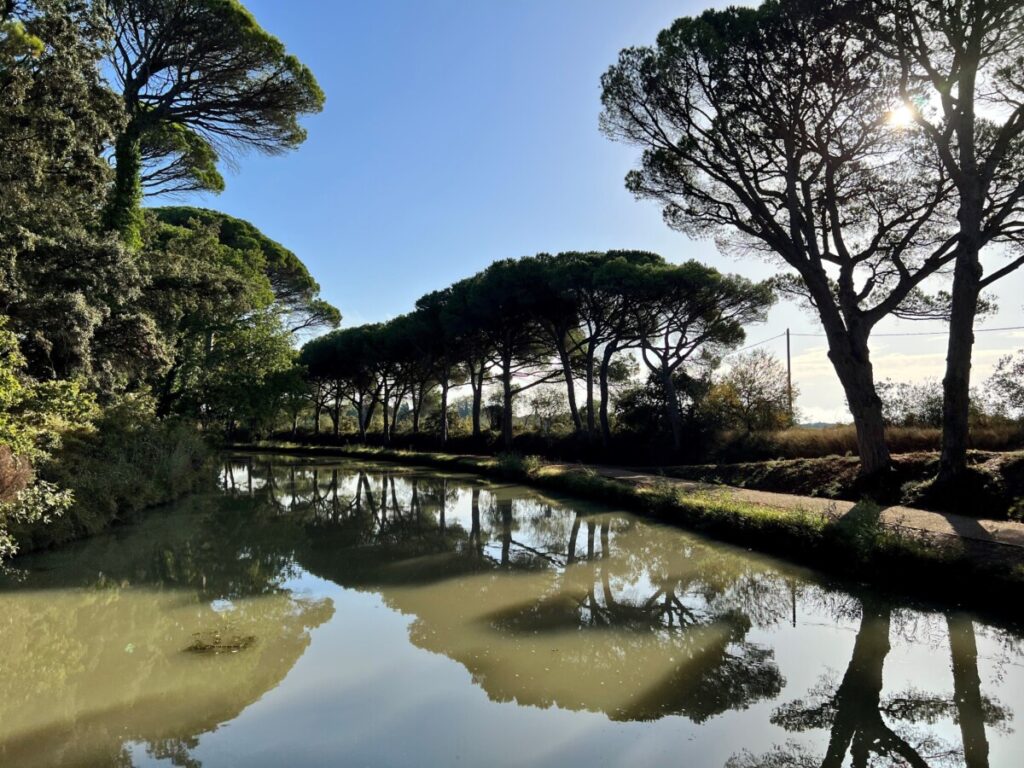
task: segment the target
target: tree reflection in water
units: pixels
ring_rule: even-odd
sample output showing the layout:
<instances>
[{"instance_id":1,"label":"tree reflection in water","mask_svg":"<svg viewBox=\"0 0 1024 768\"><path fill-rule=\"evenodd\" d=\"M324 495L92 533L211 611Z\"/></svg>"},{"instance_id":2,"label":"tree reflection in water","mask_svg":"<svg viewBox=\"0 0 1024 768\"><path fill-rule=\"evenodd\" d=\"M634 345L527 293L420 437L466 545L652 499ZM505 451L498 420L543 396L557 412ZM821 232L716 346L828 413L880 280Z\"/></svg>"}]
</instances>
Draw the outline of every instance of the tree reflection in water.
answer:
<instances>
[{"instance_id":1,"label":"tree reflection in water","mask_svg":"<svg viewBox=\"0 0 1024 768\"><path fill-rule=\"evenodd\" d=\"M780 747L767 756L737 755L731 765L844 765L988 766L986 727L1001 727L1011 716L1001 705L982 696L973 623L953 613L947 619L955 691L946 697L913 690L883 697L882 671L890 646L894 607L870 596L861 599L810 580L806 573L785 566L620 516L573 513L516 491L470 483L468 532L449 512L462 498L444 479L395 468L365 467L346 479L340 505L338 473L319 491L318 470L304 469L307 480L293 484L288 508L305 510L313 519L350 522L314 543L302 558L303 567L340 583L380 592L391 606L416 617L410 633L414 643L460 662L494 701L601 711L613 719L634 720L680 714L696 722L779 695L785 682L768 648L747 639L751 629L796 622L800 602L831 607L835 620L860 619L852 656L841 682L823 679L802 699L777 707L771 722L795 733L821 729L830 733L824 757L814 758L799 746ZM355 541L374 545L373 557L340 560L332 554ZM957 723L962 737L957 745L937 737L931 727L943 719ZM378 502L389 490L390 511Z\"/></svg>"},{"instance_id":2,"label":"tree reflection in water","mask_svg":"<svg viewBox=\"0 0 1024 768\"><path fill-rule=\"evenodd\" d=\"M200 735L231 719L283 679L310 643L309 631L332 616L332 602L293 593L293 581L309 573L350 589L372 593L409 618L411 643L460 663L492 701L602 713L614 721L654 720L674 714L697 724L762 702L773 706L771 722L794 738L766 754L736 753L729 766L989 766L989 738L1011 720L1008 708L983 694L975 625L968 616L927 614L891 604L876 595L847 592L798 568L623 515L558 502L526 489L399 467L242 457L224 463L221 496L187 505L47 558L23 583L4 583L0 606L11 623L0 631L8 662L0 679L0 764L130 764L129 745L140 744L152 757L189 767ZM806 610L855 627L856 635L844 674L821 678L802 697L779 704L786 684L766 629L797 626ZM937 694L915 689L887 694L882 675L895 636L918 642L916 623L929 625L950 651L952 693ZM182 655L191 632L228 620L260 638L255 647L226 659Z\"/></svg>"},{"instance_id":3,"label":"tree reflection in water","mask_svg":"<svg viewBox=\"0 0 1024 768\"><path fill-rule=\"evenodd\" d=\"M823 728L830 734L823 758L793 743L765 755L742 754L729 761L729 768L745 768L749 766L778 766L837 768L848 763L856 768L866 766L937 768L944 766L965 766L969 768L989 768L986 727L1003 727L1012 715L1002 705L981 695L974 627L971 619L959 614L946 615L954 689L951 696L937 696L913 689L883 697L883 665L891 649L893 607L866 597L861 604L860 623L849 664L839 685L825 677L805 697L776 708L771 721L794 733ZM941 738L928 728L944 718L959 724L960 744Z\"/></svg>"},{"instance_id":4,"label":"tree reflection in water","mask_svg":"<svg viewBox=\"0 0 1024 768\"><path fill-rule=\"evenodd\" d=\"M201 734L218 728L279 684L310 644L310 631L333 616L331 600L294 595L285 583L298 572L293 552L300 544L299 530L250 514L249 505L195 498L179 506L173 514L153 513L142 522L53 553L19 561L29 572L22 578L7 577L0 585L0 645L4 652L0 688L0 766L72 766L131 765L130 745L137 744L154 758L166 758L180 767L199 765L191 756ZM186 651L196 632L228 631L257 638L251 648L236 654L193 654Z\"/></svg>"}]
</instances>

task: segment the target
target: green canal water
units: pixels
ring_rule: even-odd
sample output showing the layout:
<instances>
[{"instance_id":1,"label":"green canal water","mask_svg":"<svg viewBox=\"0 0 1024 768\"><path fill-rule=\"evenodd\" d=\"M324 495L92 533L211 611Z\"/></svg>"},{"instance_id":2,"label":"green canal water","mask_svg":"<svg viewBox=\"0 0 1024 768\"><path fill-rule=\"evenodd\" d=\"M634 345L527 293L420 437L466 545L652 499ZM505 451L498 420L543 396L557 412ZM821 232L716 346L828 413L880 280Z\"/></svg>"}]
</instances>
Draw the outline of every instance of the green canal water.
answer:
<instances>
[{"instance_id":1,"label":"green canal water","mask_svg":"<svg viewBox=\"0 0 1024 768\"><path fill-rule=\"evenodd\" d=\"M788 564L595 505L477 478L387 465L260 456L224 459L218 490L199 494L110 533L54 552L22 558L0 584L0 766L521 766L928 766L1024 766L1024 738L1016 720L1024 710L1024 634L951 608L907 604Z\"/></svg>"}]
</instances>

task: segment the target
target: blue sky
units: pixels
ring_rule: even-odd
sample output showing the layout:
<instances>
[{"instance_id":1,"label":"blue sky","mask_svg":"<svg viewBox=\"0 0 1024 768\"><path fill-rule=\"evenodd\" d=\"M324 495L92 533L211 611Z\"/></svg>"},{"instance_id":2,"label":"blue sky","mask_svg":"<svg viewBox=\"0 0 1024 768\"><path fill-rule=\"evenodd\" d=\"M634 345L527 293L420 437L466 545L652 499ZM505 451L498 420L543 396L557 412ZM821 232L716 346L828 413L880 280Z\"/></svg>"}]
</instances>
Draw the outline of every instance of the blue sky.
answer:
<instances>
[{"instance_id":1,"label":"blue sky","mask_svg":"<svg viewBox=\"0 0 1024 768\"><path fill-rule=\"evenodd\" d=\"M346 325L385 319L409 310L418 296L475 272L495 259L546 251L630 248L651 249L674 261L694 258L756 278L775 273L773 265L721 256L711 242L694 242L664 226L656 204L636 201L623 187L623 177L636 161L637 149L608 141L598 130L599 78L624 46L649 43L674 19L720 3L667 0L293 0L247 0L256 18L314 71L328 98L324 112L306 121L310 139L297 151L276 158L242 154L227 172L227 190L219 196L193 195L183 201L221 210L250 221L300 255L321 284L324 296L342 310ZM808 419L833 419L844 414L842 393L824 355L824 339L803 336L794 340L795 377L803 392L799 402ZM938 337L880 337L874 348L879 377L910 379L941 377L944 338ZM815 319L795 306L779 305L764 326L748 330L751 342L785 331L818 332ZM1018 274L998 291L1002 312L984 323L990 326L1024 325L1024 277ZM978 375L985 376L999 355L1022 346L1023 332L979 335ZM941 330L941 326L891 322L879 332Z\"/></svg>"}]
</instances>

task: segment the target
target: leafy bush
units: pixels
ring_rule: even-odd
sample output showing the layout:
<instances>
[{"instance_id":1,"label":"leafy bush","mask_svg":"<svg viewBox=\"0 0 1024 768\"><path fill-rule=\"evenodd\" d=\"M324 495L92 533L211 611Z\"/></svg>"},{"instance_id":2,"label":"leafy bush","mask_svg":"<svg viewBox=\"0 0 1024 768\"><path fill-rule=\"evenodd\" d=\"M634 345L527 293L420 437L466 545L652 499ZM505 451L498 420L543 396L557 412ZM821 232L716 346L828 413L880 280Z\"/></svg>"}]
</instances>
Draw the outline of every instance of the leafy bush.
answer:
<instances>
[{"instance_id":1,"label":"leafy bush","mask_svg":"<svg viewBox=\"0 0 1024 768\"><path fill-rule=\"evenodd\" d=\"M66 435L60 447L40 469L41 475L56 486L69 489L75 501L60 518L50 520L47 525L26 524L14 527L15 536L24 549L37 549L97 532L148 507L170 501L196 488L204 474L208 449L195 428L188 423L171 419L161 421L153 415L153 402L147 397L126 397L108 409L91 425Z\"/></svg>"},{"instance_id":2,"label":"leafy bush","mask_svg":"<svg viewBox=\"0 0 1024 768\"><path fill-rule=\"evenodd\" d=\"M73 424L87 422L95 411L94 398L83 393L78 382L70 381L38 383L25 375L25 359L20 350L16 336L0 320L0 562L18 552L18 543L13 531L20 527L48 525L72 504L73 492L36 476L35 465L47 461L52 451L60 446L62 434Z\"/></svg>"}]
</instances>

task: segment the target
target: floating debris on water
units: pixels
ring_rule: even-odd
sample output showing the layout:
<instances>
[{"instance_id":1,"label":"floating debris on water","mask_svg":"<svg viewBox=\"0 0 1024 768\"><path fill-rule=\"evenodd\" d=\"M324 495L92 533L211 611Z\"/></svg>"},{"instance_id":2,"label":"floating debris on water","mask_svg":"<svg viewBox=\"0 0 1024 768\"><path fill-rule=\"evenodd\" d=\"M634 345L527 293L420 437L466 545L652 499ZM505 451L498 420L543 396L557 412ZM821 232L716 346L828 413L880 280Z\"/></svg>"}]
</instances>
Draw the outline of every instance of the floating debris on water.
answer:
<instances>
[{"instance_id":1,"label":"floating debris on water","mask_svg":"<svg viewBox=\"0 0 1024 768\"><path fill-rule=\"evenodd\" d=\"M204 632L197 632L192 635L193 641L185 650L192 652L211 653L234 653L247 648L255 642L255 636L238 634L229 631L213 630Z\"/></svg>"}]
</instances>

